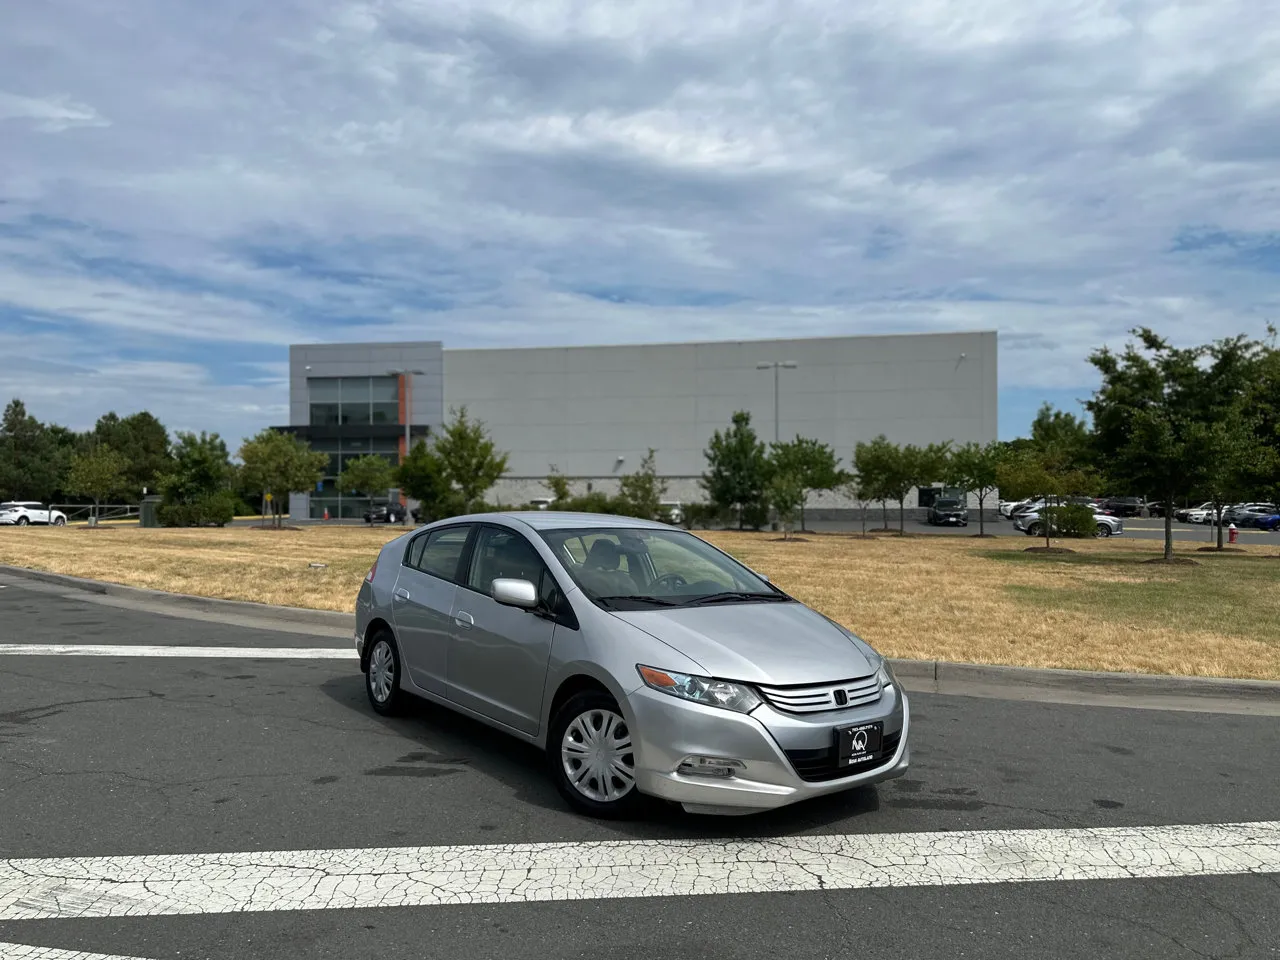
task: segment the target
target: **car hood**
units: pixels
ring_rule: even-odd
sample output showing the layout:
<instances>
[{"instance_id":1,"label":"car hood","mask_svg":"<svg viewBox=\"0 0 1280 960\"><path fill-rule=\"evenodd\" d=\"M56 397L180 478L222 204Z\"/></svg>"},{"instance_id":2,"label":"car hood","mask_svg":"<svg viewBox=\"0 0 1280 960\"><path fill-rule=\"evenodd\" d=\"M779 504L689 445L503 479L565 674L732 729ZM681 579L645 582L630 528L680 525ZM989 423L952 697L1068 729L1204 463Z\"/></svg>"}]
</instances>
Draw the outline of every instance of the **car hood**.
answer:
<instances>
[{"instance_id":1,"label":"car hood","mask_svg":"<svg viewBox=\"0 0 1280 960\"><path fill-rule=\"evenodd\" d=\"M866 676L877 670L881 658L866 644L820 614L797 602L723 604L665 610L619 611L611 614L655 637L701 665L707 675L722 679L776 685L819 683Z\"/></svg>"}]
</instances>

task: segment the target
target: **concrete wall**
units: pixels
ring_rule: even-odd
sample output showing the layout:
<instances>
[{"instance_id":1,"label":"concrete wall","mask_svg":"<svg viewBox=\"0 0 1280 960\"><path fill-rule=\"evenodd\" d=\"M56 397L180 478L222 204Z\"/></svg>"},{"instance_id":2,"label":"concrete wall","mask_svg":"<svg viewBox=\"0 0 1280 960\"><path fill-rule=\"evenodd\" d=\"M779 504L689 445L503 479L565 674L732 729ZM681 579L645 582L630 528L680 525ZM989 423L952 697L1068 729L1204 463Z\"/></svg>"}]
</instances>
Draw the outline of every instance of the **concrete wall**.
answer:
<instances>
[{"instance_id":1,"label":"concrete wall","mask_svg":"<svg viewBox=\"0 0 1280 960\"><path fill-rule=\"evenodd\" d=\"M384 376L392 369L422 370L424 374L412 376L411 424L438 427L444 420L444 367L442 343L428 342L294 345L290 347L290 425L309 424L309 400L306 381L310 378Z\"/></svg>"},{"instance_id":2,"label":"concrete wall","mask_svg":"<svg viewBox=\"0 0 1280 960\"><path fill-rule=\"evenodd\" d=\"M734 410L747 409L760 436L768 442L774 435L774 372L756 369L759 361L795 361L799 367L780 371L780 436L785 439L800 434L829 442L847 465L855 444L883 433L897 443L992 441L997 438L997 360L995 332L598 347L444 350L444 402L446 409L463 406L487 425L499 449L510 452L512 480L544 478L552 463L569 476L605 479L634 471L649 446L655 448L658 471L667 477L696 477L705 469L703 452L714 430L725 428Z\"/></svg>"}]
</instances>

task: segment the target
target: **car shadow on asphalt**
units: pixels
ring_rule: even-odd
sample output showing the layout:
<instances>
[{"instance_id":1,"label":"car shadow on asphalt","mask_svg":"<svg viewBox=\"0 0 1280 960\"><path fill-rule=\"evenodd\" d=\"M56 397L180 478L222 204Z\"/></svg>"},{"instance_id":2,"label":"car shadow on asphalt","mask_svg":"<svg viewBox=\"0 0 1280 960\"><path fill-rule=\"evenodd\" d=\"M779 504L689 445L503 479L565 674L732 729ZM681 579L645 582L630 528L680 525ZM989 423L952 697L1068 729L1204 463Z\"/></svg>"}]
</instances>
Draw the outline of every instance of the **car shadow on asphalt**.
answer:
<instances>
[{"instance_id":1,"label":"car shadow on asphalt","mask_svg":"<svg viewBox=\"0 0 1280 960\"><path fill-rule=\"evenodd\" d=\"M547 772L545 755L541 750L469 718L416 697L407 697L404 713L394 717L378 716L369 706L361 674L334 678L321 684L320 689L339 705L372 719L413 746L396 766L368 770L369 775L432 776L432 771L452 767L469 767L510 789L516 800L571 819L577 818L557 792ZM650 798L631 820L590 820L602 829L633 839L763 838L804 833L879 811L881 798L875 785L817 798L769 812L736 817L693 815L674 804Z\"/></svg>"}]
</instances>

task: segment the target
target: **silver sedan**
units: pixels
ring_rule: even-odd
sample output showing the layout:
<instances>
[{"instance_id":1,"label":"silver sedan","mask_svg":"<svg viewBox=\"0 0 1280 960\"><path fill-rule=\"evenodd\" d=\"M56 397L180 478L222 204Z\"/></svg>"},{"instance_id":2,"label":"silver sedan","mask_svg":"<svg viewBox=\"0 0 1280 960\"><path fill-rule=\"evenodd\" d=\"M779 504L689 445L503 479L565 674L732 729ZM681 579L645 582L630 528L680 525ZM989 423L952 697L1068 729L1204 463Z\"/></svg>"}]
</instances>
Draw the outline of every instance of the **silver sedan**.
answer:
<instances>
[{"instance_id":1,"label":"silver sedan","mask_svg":"<svg viewBox=\"0 0 1280 960\"><path fill-rule=\"evenodd\" d=\"M412 694L440 704L545 749L551 777L571 807L594 816L620 816L633 810L641 793L676 802L692 813L746 814L902 776L908 768L909 703L884 659L850 631L787 595L741 563L687 532L666 525L606 516L532 511L452 518L389 541L370 570L358 595L356 643L372 709L391 714Z\"/></svg>"}]
</instances>

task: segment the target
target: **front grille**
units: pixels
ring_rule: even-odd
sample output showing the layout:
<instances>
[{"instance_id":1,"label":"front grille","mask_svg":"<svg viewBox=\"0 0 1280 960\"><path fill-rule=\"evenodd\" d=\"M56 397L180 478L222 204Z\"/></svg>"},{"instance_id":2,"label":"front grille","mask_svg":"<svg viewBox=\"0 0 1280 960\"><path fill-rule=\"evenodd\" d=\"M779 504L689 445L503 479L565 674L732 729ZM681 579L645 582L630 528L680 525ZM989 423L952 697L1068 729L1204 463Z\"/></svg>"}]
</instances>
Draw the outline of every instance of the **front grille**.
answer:
<instances>
[{"instance_id":1,"label":"front grille","mask_svg":"<svg viewBox=\"0 0 1280 960\"><path fill-rule=\"evenodd\" d=\"M785 753L799 777L808 782L823 782L841 778L881 767L892 759L898 748L902 733L898 731L884 736L881 746L874 759L852 768L838 766L836 746L815 750L789 750Z\"/></svg>"},{"instance_id":2,"label":"front grille","mask_svg":"<svg viewBox=\"0 0 1280 960\"><path fill-rule=\"evenodd\" d=\"M758 686L759 691L772 706L784 712L803 714L858 707L877 702L882 697L878 676L873 674L862 678L819 685L789 686ZM845 703L840 702L839 693L843 693Z\"/></svg>"}]
</instances>

